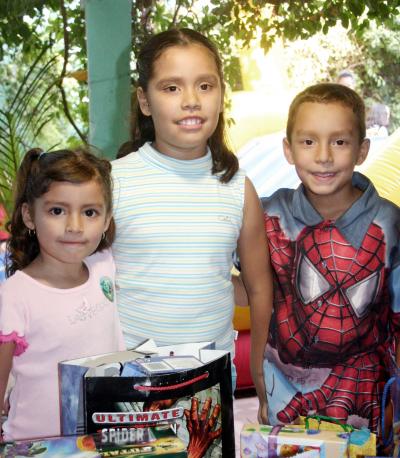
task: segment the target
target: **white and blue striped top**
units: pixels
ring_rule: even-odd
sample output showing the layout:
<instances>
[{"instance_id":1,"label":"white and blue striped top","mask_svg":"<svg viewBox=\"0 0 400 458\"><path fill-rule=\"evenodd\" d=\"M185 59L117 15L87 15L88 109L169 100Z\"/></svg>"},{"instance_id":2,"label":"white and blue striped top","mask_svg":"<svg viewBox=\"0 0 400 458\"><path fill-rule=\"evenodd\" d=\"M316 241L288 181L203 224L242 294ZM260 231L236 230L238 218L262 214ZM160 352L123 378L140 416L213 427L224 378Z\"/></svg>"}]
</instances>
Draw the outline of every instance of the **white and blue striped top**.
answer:
<instances>
[{"instance_id":1,"label":"white and blue striped top","mask_svg":"<svg viewBox=\"0 0 400 458\"><path fill-rule=\"evenodd\" d=\"M159 345L206 341L215 341L217 348L233 351L232 317L233 313L233 289L230 277L232 258L242 224L245 174L240 170L228 184L221 183L217 176L211 174L212 160L210 150L204 157L193 160L178 160L159 153L148 143L139 150L113 162L114 196L114 212L117 229L117 235L113 248L117 269L117 298L126 344L130 347L148 338L153 338Z\"/></svg>"}]
</instances>

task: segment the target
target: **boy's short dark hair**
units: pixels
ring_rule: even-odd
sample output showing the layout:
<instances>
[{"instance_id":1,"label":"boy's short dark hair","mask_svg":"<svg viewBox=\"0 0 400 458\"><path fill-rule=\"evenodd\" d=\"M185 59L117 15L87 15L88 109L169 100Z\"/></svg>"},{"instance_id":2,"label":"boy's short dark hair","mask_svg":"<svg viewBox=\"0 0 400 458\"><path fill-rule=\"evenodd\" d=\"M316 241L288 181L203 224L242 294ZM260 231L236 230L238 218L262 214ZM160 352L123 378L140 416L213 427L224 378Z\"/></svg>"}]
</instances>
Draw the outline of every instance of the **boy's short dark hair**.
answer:
<instances>
[{"instance_id":1,"label":"boy's short dark hair","mask_svg":"<svg viewBox=\"0 0 400 458\"><path fill-rule=\"evenodd\" d=\"M286 137L290 144L296 116L300 106L304 103L308 102L315 103L339 103L351 109L354 113L359 136L359 144L365 139L366 133L365 108L364 102L356 92L348 87L340 84L332 83L321 83L310 86L298 94L293 100L290 106L289 111L286 130Z\"/></svg>"}]
</instances>

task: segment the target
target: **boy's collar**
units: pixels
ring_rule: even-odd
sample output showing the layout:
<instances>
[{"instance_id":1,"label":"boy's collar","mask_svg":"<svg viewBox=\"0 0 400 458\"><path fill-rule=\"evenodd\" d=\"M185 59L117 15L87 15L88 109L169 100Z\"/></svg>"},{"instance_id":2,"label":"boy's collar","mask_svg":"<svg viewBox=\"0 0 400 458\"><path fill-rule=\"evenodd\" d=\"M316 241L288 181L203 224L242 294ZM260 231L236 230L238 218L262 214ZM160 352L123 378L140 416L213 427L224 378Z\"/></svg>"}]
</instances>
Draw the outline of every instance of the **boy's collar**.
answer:
<instances>
[{"instance_id":1,"label":"boy's collar","mask_svg":"<svg viewBox=\"0 0 400 458\"><path fill-rule=\"evenodd\" d=\"M355 248L359 248L367 232L379 209L379 202L378 195L370 180L359 172L353 172L352 184L360 189L364 192L343 215L336 220L333 224ZM324 221L320 214L316 211L307 198L304 191L304 186L301 184L295 191L293 197L293 216L307 226L315 226Z\"/></svg>"}]
</instances>

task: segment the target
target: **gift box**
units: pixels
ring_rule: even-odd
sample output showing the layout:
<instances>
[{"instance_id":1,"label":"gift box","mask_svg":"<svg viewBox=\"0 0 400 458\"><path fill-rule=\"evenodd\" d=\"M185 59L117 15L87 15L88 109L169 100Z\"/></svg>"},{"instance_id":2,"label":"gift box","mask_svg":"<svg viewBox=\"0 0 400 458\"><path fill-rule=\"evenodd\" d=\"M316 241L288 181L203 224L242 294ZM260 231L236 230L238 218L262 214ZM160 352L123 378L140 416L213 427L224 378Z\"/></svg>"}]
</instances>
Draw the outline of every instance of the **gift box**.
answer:
<instances>
[{"instance_id":1,"label":"gift box","mask_svg":"<svg viewBox=\"0 0 400 458\"><path fill-rule=\"evenodd\" d=\"M308 430L304 427L300 425L272 426L255 424L248 424L243 427L240 436L240 449L242 458L271 458L284 457L319 458L347 458L349 434L334 431Z\"/></svg>"},{"instance_id":2,"label":"gift box","mask_svg":"<svg viewBox=\"0 0 400 458\"><path fill-rule=\"evenodd\" d=\"M127 429L123 430L107 430L91 435L74 436L12 442L0 445L0 456L6 458L33 456L39 456L43 458L71 456L75 458L138 457L154 457L158 456L180 458L187 457L186 445L178 438L171 428L159 427L157 428Z\"/></svg>"},{"instance_id":3,"label":"gift box","mask_svg":"<svg viewBox=\"0 0 400 458\"><path fill-rule=\"evenodd\" d=\"M229 352L213 349L211 342L163 347L157 347L149 343L134 350L63 362L59 364L61 411L61 429L63 435L82 433L89 434L101 431L167 426L173 429L186 446L189 456L215 457L220 456L235 456L231 368Z\"/></svg>"},{"instance_id":4,"label":"gift box","mask_svg":"<svg viewBox=\"0 0 400 458\"><path fill-rule=\"evenodd\" d=\"M365 455L375 456L376 450L377 439L375 434L370 432L368 428L356 429L352 426L347 424L343 424L331 417L315 415L316 416L304 417L299 417L300 421L299 424L304 426L307 430L313 430L334 431L343 433L345 432L349 433L348 453L348 458L358 458Z\"/></svg>"}]
</instances>

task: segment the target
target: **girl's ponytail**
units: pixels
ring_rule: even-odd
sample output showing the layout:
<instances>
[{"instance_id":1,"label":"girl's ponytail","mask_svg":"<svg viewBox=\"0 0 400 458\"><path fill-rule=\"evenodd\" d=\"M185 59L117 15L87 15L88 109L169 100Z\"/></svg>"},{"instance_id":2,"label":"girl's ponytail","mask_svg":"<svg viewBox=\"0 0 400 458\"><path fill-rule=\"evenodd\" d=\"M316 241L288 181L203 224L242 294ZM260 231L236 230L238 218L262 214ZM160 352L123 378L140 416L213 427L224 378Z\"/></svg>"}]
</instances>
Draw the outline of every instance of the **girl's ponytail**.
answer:
<instances>
[{"instance_id":1,"label":"girl's ponytail","mask_svg":"<svg viewBox=\"0 0 400 458\"><path fill-rule=\"evenodd\" d=\"M40 156L45 153L40 149L36 148L28 151L25 155L17 173L14 191L14 208L11 216L11 220L7 223L7 229L11 235L7 243L6 266L6 275L9 277L18 270L20 270L29 265L39 252L39 245L34 231L28 230L23 221L22 214L22 206L24 203L33 204L34 196L30 195L29 191L32 186L33 177L38 174Z\"/></svg>"}]
</instances>

